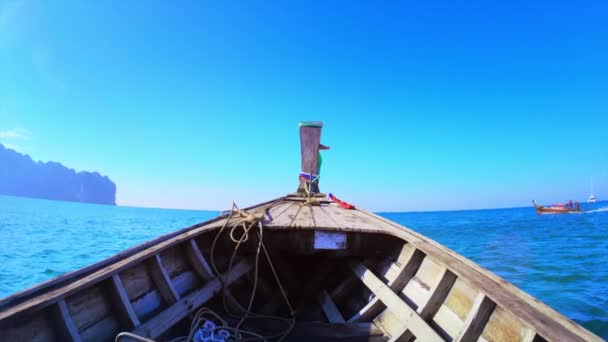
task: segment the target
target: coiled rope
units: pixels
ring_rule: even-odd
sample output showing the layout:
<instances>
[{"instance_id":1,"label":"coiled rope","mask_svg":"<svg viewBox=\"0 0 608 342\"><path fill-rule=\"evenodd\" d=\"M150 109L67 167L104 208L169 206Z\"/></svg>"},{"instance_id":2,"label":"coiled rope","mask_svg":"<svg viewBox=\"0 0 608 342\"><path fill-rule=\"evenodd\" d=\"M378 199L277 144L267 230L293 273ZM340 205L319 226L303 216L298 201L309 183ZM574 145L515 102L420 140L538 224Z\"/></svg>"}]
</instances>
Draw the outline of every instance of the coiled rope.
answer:
<instances>
[{"instance_id":1,"label":"coiled rope","mask_svg":"<svg viewBox=\"0 0 608 342\"><path fill-rule=\"evenodd\" d=\"M215 254L216 246L220 236L226 229L233 218L237 219L235 223L230 225L229 237L235 245L229 261L227 274L230 274L238 251L241 245L247 241L252 230L257 228L256 233L258 238L258 242L255 255L253 285L251 295L245 309L237 300L233 301L241 312L241 317L235 327L229 327L223 319L219 319L222 324L215 329L225 329L231 331L235 339L239 341L264 341L277 338L280 342L287 337L295 325L295 311L291 304L264 243L263 238L264 227L262 222L270 209L283 202L278 200L263 210L260 214L256 215L240 209L233 202L232 209L221 213L227 219L219 230L212 243L210 253L210 264L215 274L222 283L222 300L225 311L230 315L237 316L230 309L226 302L228 294L226 283L218 269L215 262ZM272 273L290 313L288 318L271 315L267 315L251 312L257 291L259 273L259 260L262 253L264 254ZM241 326L249 319L270 319L285 322L287 327L278 333L264 336L253 332L241 329ZM206 314L218 318L222 318L208 308L202 308L198 317L202 318ZM193 336L192 329L196 330L205 320L194 321L189 335Z\"/></svg>"}]
</instances>

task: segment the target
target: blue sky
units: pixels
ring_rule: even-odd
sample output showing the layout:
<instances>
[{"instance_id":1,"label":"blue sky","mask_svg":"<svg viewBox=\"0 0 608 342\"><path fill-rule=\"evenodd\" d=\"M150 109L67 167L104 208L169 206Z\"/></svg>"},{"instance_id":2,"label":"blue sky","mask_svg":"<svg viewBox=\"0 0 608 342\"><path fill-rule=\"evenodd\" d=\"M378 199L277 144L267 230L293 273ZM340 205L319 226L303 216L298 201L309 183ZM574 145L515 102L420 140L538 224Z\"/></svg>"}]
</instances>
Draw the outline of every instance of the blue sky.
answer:
<instances>
[{"instance_id":1,"label":"blue sky","mask_svg":"<svg viewBox=\"0 0 608 342\"><path fill-rule=\"evenodd\" d=\"M96 170L111 177L118 185L117 201L123 205L181 208L226 209L233 199L244 206L296 190L299 167L298 120L322 120L325 124L322 141L333 149L324 153L321 189L372 210L433 210L521 206L536 201L585 200L592 176L599 199L608 197L608 159L606 153L608 54L608 4L604 1L593 2L523 1L471 1L366 3L362 2L178 1L66 1L0 0L0 142L43 161L54 160L79 170Z\"/></svg>"}]
</instances>

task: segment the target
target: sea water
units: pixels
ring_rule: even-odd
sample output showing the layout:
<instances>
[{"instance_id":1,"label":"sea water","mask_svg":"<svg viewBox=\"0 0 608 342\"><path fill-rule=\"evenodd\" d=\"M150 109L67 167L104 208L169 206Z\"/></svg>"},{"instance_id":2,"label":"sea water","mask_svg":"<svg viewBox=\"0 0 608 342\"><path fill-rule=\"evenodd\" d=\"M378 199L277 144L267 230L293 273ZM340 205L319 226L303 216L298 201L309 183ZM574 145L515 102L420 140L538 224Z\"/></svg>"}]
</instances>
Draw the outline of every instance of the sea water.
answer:
<instances>
[{"instance_id":1,"label":"sea water","mask_svg":"<svg viewBox=\"0 0 608 342\"><path fill-rule=\"evenodd\" d=\"M456 251L502 277L603 338L608 338L608 201L591 205L583 205L584 214L537 215L532 207L524 208L467 211L403 213L379 213L383 216L419 232ZM195 211L118 207L0 196L0 298L113 255L123 250L159 236L210 219L220 213L212 211Z\"/></svg>"}]
</instances>

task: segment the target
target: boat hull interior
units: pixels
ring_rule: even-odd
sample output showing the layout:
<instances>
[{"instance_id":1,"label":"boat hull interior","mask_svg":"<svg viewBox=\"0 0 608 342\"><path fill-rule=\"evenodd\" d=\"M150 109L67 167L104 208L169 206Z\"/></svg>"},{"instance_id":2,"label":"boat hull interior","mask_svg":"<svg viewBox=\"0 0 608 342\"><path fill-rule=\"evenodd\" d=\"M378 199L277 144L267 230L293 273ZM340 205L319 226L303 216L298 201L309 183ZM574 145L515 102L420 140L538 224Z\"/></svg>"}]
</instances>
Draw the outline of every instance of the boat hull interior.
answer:
<instances>
[{"instance_id":1,"label":"boat hull interior","mask_svg":"<svg viewBox=\"0 0 608 342\"><path fill-rule=\"evenodd\" d=\"M338 208L323 200L309 206L303 199L281 200L255 208L237 218L219 218L152 241L85 269L58 278L0 301L0 341L131 341L135 340L184 341L194 333L192 321L201 317L223 327L234 337L239 335L243 340L328 341L523 341L568 340L600 340L592 334L501 279L453 252L403 227L398 226L368 212ZM262 221L251 214L256 212L264 214ZM118 336L122 331L135 334Z\"/></svg>"}]
</instances>

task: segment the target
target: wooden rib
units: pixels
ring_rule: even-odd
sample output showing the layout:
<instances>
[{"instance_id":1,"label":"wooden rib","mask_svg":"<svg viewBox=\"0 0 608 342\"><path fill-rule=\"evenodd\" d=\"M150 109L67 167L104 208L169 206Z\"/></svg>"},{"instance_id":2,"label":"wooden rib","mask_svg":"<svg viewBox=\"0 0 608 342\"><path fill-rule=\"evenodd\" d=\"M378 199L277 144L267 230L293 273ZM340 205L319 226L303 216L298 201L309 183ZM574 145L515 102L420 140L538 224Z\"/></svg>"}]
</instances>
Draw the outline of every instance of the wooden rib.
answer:
<instances>
[{"instance_id":1,"label":"wooden rib","mask_svg":"<svg viewBox=\"0 0 608 342\"><path fill-rule=\"evenodd\" d=\"M431 291L431 295L427 302L416 310L422 319L426 321L433 317L437 312L445 300L456 280L457 276L445 268L440 279ZM412 333L409 329L404 329L399 336L394 336L395 341L409 341L414 337Z\"/></svg>"},{"instance_id":2,"label":"wooden rib","mask_svg":"<svg viewBox=\"0 0 608 342\"><path fill-rule=\"evenodd\" d=\"M169 305L173 304L179 300L179 295L173 286L170 278L163 266L160 255L156 254L151 258L149 263L151 268L150 272L154 282L163 298Z\"/></svg>"},{"instance_id":3,"label":"wooden rib","mask_svg":"<svg viewBox=\"0 0 608 342\"><path fill-rule=\"evenodd\" d=\"M432 290L432 293L425 305L419 308L418 311L421 317L426 320L432 318L437 312L447 297L457 278L455 274L446 269L444 269L443 273L439 281Z\"/></svg>"},{"instance_id":4,"label":"wooden rib","mask_svg":"<svg viewBox=\"0 0 608 342\"><path fill-rule=\"evenodd\" d=\"M82 341L79 333L73 321L66 304L65 300L60 300L57 304L57 319L61 330L62 340L70 340L76 342Z\"/></svg>"},{"instance_id":5,"label":"wooden rib","mask_svg":"<svg viewBox=\"0 0 608 342\"><path fill-rule=\"evenodd\" d=\"M495 303L483 293L479 293L476 297L472 307L465 321L463 331L453 342L475 341L480 337L484 329L484 328L493 312L495 307Z\"/></svg>"},{"instance_id":6,"label":"wooden rib","mask_svg":"<svg viewBox=\"0 0 608 342\"><path fill-rule=\"evenodd\" d=\"M389 287L371 271L361 263L355 263L351 262L350 266L352 270L359 278L383 303L391 311L397 315L408 328L413 332L417 339L424 341L443 341L442 337L434 330L430 327L428 323L421 318L417 312L408 305Z\"/></svg>"},{"instance_id":7,"label":"wooden rib","mask_svg":"<svg viewBox=\"0 0 608 342\"><path fill-rule=\"evenodd\" d=\"M186 243L186 253L192 265L195 270L205 281L209 281L215 278L210 266L206 259L200 250L195 240L193 239ZM242 309L242 307L227 288L225 295L226 295L227 305L229 305L233 312L235 311L240 312Z\"/></svg>"},{"instance_id":8,"label":"wooden rib","mask_svg":"<svg viewBox=\"0 0 608 342\"><path fill-rule=\"evenodd\" d=\"M133 330L133 333L149 338L156 339L177 323L188 315L194 312L221 291L222 285L219 279L214 278L202 288L191 293L149 320ZM226 287L228 286L248 272L251 268L250 262L243 260L234 266L229 274L224 274L222 278Z\"/></svg>"},{"instance_id":9,"label":"wooden rib","mask_svg":"<svg viewBox=\"0 0 608 342\"><path fill-rule=\"evenodd\" d=\"M336 305L331 298L327 292L327 291L323 290L320 294L318 299L321 306L325 315L330 323L346 323L342 315Z\"/></svg>"},{"instance_id":10,"label":"wooden rib","mask_svg":"<svg viewBox=\"0 0 608 342\"><path fill-rule=\"evenodd\" d=\"M192 239L186 243L186 253L189 260L191 264L194 269L204 280L208 281L214 278L213 272L210 266L207 261L204 257L194 239Z\"/></svg>"},{"instance_id":11,"label":"wooden rib","mask_svg":"<svg viewBox=\"0 0 608 342\"><path fill-rule=\"evenodd\" d=\"M549 340L596 341L603 341L600 337L592 333L581 326L574 323L558 312L503 279L497 275L479 266L479 265L433 240L405 227L373 213L358 208L358 211L372 219L376 219L384 232L414 244L433 259L445 265L449 265L450 270L460 278L466 279L473 287L485 293L498 305L506 309L527 323L540 335Z\"/></svg>"},{"instance_id":12,"label":"wooden rib","mask_svg":"<svg viewBox=\"0 0 608 342\"><path fill-rule=\"evenodd\" d=\"M295 325L287 340L292 341L313 341L319 339L326 341L383 341L383 332L372 323L346 323L336 324L316 322L303 322Z\"/></svg>"},{"instance_id":13,"label":"wooden rib","mask_svg":"<svg viewBox=\"0 0 608 342\"><path fill-rule=\"evenodd\" d=\"M128 321L131 328L134 328L140 325L139 319L135 312L131 303L125 290L121 278L117 273L112 276L112 280L114 296L118 305L123 319Z\"/></svg>"},{"instance_id":14,"label":"wooden rib","mask_svg":"<svg viewBox=\"0 0 608 342\"><path fill-rule=\"evenodd\" d=\"M397 260L401 263L397 276L393 279L389 280L388 287L394 291L401 291L403 288L415 274L419 268L425 256L422 252L415 248L410 248L406 249L405 244ZM364 306L361 310L348 320L348 322L363 322L372 320L376 316L385 308L384 304L378 297L374 297L368 304Z\"/></svg>"}]
</instances>

